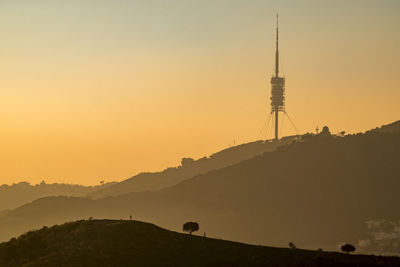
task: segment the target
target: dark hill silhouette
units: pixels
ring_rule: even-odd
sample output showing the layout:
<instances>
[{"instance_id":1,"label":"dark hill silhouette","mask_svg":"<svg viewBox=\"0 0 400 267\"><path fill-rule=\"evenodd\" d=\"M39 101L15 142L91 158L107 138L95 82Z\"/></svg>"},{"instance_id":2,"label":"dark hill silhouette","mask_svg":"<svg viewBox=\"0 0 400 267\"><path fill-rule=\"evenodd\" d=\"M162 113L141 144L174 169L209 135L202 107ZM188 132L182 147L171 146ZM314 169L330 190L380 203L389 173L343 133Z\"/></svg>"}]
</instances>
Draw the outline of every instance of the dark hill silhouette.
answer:
<instances>
[{"instance_id":1,"label":"dark hill silhouette","mask_svg":"<svg viewBox=\"0 0 400 267\"><path fill-rule=\"evenodd\" d=\"M279 267L288 266L292 267L301 266L321 266L325 267L336 266L359 266L368 267L379 266L384 267L399 266L400 258L359 255L349 255L338 253L282 248L263 247L178 233L169 231L158 227L152 224L135 221L109 220L90 220L74 222L30 232L8 242L0 244L0 266L71 266L75 267L84 266L186 266L272 266Z\"/></svg>"},{"instance_id":2,"label":"dark hill silhouette","mask_svg":"<svg viewBox=\"0 0 400 267\"><path fill-rule=\"evenodd\" d=\"M215 169L219 169L242 161L263 153L273 151L278 147L289 143L296 139L297 136L289 136L281 139L279 143L268 141L259 141L243 144L225 149L210 156L195 160L188 158L183 158L181 166L168 168L162 172L146 173L141 173L114 185L106 188L101 188L88 194L87 196L93 198L101 198L111 196L115 196L133 192L148 191L155 191L163 188L172 186L180 182L197 175L202 174Z\"/></svg>"},{"instance_id":3,"label":"dark hill silhouette","mask_svg":"<svg viewBox=\"0 0 400 267\"><path fill-rule=\"evenodd\" d=\"M14 210L0 219L0 238L4 240L30 229L82 218L127 218L131 214L135 218L154 222L167 228L179 230L183 222L192 220L199 223L208 236L259 244L269 244L277 246L285 246L292 240L299 248L312 248L335 249L340 243L350 243L355 244L365 236L365 221L384 219L396 221L400 219L400 195L398 195L400 166L400 132L389 132L371 131L365 134L349 135L342 137L305 135L302 140L228 167L193 177L169 188L153 192L141 192L95 200L81 198L51 197L38 200Z\"/></svg>"},{"instance_id":4,"label":"dark hill silhouette","mask_svg":"<svg viewBox=\"0 0 400 267\"><path fill-rule=\"evenodd\" d=\"M301 136L289 136L281 139L279 143L268 141L259 141L243 144L225 149L210 156L195 160L190 161L190 158L186 158L186 165L184 157L181 165L177 167L171 167L161 172L147 173L141 173L114 185L103 188L99 188L87 194L88 197L95 198L102 198L110 196L115 196L133 192L148 191L155 191L163 188L172 186L180 182L200 174L203 174L209 171L226 167L235 164L266 152L271 152L283 145L289 144ZM400 131L400 121L397 121L370 131L391 132Z\"/></svg>"},{"instance_id":5,"label":"dark hill silhouette","mask_svg":"<svg viewBox=\"0 0 400 267\"><path fill-rule=\"evenodd\" d=\"M86 186L71 184L60 184L56 183L48 184L43 181L43 182L39 184L33 185L27 182L22 182L15 184L9 185L3 184L5 185L0 186L0 217L5 214L5 210L14 209L24 204L32 201L36 199L48 196L56 196L60 195L77 197L84 196L89 193L100 189L107 188L115 183L107 183L102 185L94 186Z\"/></svg>"},{"instance_id":6,"label":"dark hill silhouette","mask_svg":"<svg viewBox=\"0 0 400 267\"><path fill-rule=\"evenodd\" d=\"M395 121L397 122L394 122L390 124L384 125L381 127L374 129L381 132L396 132L400 131L400 121Z\"/></svg>"}]
</instances>

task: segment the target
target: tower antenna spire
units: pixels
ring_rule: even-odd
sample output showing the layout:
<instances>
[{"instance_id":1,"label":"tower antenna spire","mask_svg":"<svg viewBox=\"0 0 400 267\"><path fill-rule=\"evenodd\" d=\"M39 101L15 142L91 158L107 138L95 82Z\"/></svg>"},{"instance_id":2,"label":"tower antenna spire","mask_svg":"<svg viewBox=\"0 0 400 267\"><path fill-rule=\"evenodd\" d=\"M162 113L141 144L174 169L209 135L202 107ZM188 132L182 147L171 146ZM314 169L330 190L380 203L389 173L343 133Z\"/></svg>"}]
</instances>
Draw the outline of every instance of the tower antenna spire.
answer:
<instances>
[{"instance_id":1,"label":"tower antenna spire","mask_svg":"<svg viewBox=\"0 0 400 267\"><path fill-rule=\"evenodd\" d=\"M279 60L278 33L279 35L278 26L278 12L276 18L276 41L275 64L275 73L271 79L271 87L272 85L271 92L271 113L275 113L275 140L278 141L279 139L278 127L279 117L279 112L285 112L285 78L279 76Z\"/></svg>"},{"instance_id":2,"label":"tower antenna spire","mask_svg":"<svg viewBox=\"0 0 400 267\"><path fill-rule=\"evenodd\" d=\"M279 39L278 22L278 12L276 15L276 46L275 63L275 76L278 77L279 75L279 52L278 43Z\"/></svg>"}]
</instances>

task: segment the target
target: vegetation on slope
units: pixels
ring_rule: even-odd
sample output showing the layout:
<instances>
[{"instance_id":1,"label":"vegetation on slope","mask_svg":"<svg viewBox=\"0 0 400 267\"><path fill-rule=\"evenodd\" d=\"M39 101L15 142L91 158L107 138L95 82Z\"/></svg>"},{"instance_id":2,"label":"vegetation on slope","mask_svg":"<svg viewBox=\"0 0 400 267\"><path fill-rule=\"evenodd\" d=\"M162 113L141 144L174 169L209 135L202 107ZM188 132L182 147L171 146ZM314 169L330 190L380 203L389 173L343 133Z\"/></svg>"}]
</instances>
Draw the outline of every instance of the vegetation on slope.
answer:
<instances>
[{"instance_id":1,"label":"vegetation on slope","mask_svg":"<svg viewBox=\"0 0 400 267\"><path fill-rule=\"evenodd\" d=\"M365 267L382 266L399 266L400 258L356 255L347 255L339 253L253 246L244 244L184 234L168 231L151 224L135 221L95 220L74 222L30 232L8 242L0 244L0 266L4 267L11 266L53 266L78 266L179 266L272 266L276 267L285 266L295 267L300 266L361 266Z\"/></svg>"}]
</instances>

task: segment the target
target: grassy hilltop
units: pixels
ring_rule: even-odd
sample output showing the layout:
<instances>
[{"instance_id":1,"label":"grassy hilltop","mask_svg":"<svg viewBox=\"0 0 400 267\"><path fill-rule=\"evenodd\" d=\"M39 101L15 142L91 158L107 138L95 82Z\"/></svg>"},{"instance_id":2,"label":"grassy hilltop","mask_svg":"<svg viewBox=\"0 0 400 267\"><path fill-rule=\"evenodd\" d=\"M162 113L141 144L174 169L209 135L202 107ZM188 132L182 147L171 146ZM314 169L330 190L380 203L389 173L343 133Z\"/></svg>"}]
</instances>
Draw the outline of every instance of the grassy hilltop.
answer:
<instances>
[{"instance_id":1,"label":"grassy hilltop","mask_svg":"<svg viewBox=\"0 0 400 267\"><path fill-rule=\"evenodd\" d=\"M216 266L288 266L292 267L301 266L311 267L316 266L364 266L400 266L400 258L359 255L349 255L332 252L322 252L306 250L257 246L178 233L160 228L152 224L136 221L108 220L91 220L73 222L29 232L16 239L0 244L0 266L75 266Z\"/></svg>"}]
</instances>

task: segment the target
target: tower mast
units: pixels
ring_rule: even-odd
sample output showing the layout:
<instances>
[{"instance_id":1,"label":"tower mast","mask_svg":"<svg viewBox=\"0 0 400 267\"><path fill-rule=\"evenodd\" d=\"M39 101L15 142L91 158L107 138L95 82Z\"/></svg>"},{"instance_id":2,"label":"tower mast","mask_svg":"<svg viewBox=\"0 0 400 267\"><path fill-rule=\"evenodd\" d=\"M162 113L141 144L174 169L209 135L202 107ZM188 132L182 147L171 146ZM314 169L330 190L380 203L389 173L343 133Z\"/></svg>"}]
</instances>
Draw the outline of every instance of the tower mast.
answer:
<instances>
[{"instance_id":1,"label":"tower mast","mask_svg":"<svg viewBox=\"0 0 400 267\"><path fill-rule=\"evenodd\" d=\"M279 34L278 27L278 13L276 19L276 41L275 64L275 75L271 79L271 87L272 85L271 92L271 113L275 113L275 140L277 141L279 138L278 126L279 122L279 113L280 111L284 112L285 108L284 102L285 94L285 77L279 77L279 51L278 40L279 42L278 35Z\"/></svg>"},{"instance_id":2,"label":"tower mast","mask_svg":"<svg viewBox=\"0 0 400 267\"><path fill-rule=\"evenodd\" d=\"M278 22L278 13L276 16L276 45L275 62L275 77L278 77L279 75L279 48L278 43L279 39Z\"/></svg>"}]
</instances>

